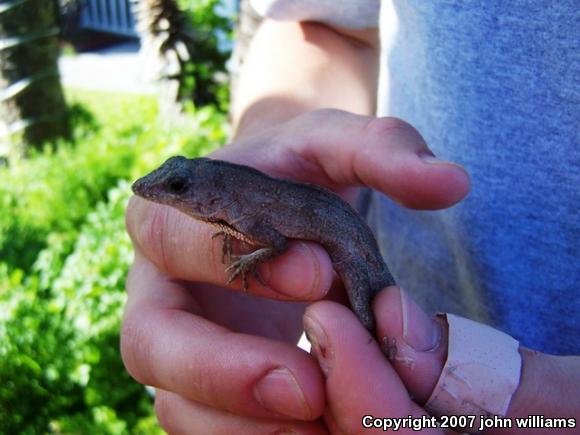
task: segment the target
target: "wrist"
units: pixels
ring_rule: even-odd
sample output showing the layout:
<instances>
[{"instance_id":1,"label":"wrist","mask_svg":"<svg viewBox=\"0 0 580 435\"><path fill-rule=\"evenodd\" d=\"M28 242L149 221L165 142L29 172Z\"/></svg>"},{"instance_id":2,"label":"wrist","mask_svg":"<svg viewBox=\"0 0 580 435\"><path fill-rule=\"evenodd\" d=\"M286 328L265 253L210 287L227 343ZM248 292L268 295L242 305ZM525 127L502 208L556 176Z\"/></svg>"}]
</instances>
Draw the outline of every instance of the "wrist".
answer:
<instances>
[{"instance_id":1,"label":"wrist","mask_svg":"<svg viewBox=\"0 0 580 435\"><path fill-rule=\"evenodd\" d=\"M522 356L522 372L520 384L514 395L508 412L508 416L515 426L510 429L490 429L484 433L493 435L499 434L522 433L522 428L516 428L516 418L526 419L530 416L537 416L540 418L534 424L541 427L523 429L527 434L544 433L552 428L551 423L556 419L574 419L577 426L580 421L580 397L578 393L578 385L580 385L580 357L562 357L545 354L525 348L521 348L520 352Z\"/></svg>"},{"instance_id":2,"label":"wrist","mask_svg":"<svg viewBox=\"0 0 580 435\"><path fill-rule=\"evenodd\" d=\"M357 31L332 28L319 23L306 22L300 23L279 22L265 20L254 36L240 72L231 113L235 139L243 138L263 129L279 124L306 112L322 108L335 108L359 114L371 114L375 112L378 68L377 29L368 29Z\"/></svg>"}]
</instances>

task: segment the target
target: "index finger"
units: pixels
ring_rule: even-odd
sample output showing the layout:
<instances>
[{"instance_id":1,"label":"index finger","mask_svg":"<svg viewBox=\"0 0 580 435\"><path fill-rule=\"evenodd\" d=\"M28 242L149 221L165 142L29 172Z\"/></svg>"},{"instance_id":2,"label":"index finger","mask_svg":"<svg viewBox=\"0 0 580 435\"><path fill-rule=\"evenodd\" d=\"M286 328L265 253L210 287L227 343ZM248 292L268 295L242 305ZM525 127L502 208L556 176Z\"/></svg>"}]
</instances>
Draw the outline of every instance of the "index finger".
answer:
<instances>
[{"instance_id":1,"label":"index finger","mask_svg":"<svg viewBox=\"0 0 580 435\"><path fill-rule=\"evenodd\" d=\"M341 193L354 186L369 187L382 192L405 207L425 210L446 208L463 199L470 190L470 179L465 169L457 164L435 158L425 141L416 129L402 120L394 118L382 118L358 115L334 109L321 109L300 115L282 126L266 130L258 136L238 142L214 152L211 157L258 167L269 174L279 177L319 184Z\"/></svg>"},{"instance_id":2,"label":"index finger","mask_svg":"<svg viewBox=\"0 0 580 435\"><path fill-rule=\"evenodd\" d=\"M173 208L148 201L134 196L129 203L126 214L127 229L136 248L161 271L172 277L189 281L223 285L227 280L226 266L222 262L222 238L212 236L218 231L207 224L197 221ZM332 283L332 264L325 250L317 244L303 241L291 242L287 251L278 257L262 264L258 268L259 275L266 285L261 284L250 275L249 279L249 292L255 295L282 300L317 300L325 295ZM228 286L232 289L241 289L241 281L237 279Z\"/></svg>"}]
</instances>

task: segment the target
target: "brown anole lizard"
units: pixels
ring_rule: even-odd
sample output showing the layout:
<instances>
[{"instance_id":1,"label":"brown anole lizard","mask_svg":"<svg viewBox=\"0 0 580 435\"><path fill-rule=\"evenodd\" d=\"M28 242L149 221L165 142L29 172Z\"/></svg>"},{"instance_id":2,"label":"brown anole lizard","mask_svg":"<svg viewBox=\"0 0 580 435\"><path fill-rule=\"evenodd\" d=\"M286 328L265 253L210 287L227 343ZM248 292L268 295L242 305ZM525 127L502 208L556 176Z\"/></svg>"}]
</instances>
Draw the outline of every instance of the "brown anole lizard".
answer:
<instances>
[{"instance_id":1,"label":"brown anole lizard","mask_svg":"<svg viewBox=\"0 0 580 435\"><path fill-rule=\"evenodd\" d=\"M228 283L238 276L242 275L244 290L247 284L244 276L262 262L270 260L287 250L288 238L313 241L323 246L329 254L335 270L343 281L352 308L362 323L371 333L375 333L375 320L371 308L372 299L382 288L396 284L381 255L373 234L361 216L347 203L334 193L317 185L273 178L251 167L205 158L188 159L180 156L171 158L157 169L134 183L132 187L135 194L153 202L169 205L196 219L219 227L224 236L224 253L228 254L230 276ZM234 262L230 257L230 236L239 239L257 248L253 253L239 256Z\"/></svg>"}]
</instances>

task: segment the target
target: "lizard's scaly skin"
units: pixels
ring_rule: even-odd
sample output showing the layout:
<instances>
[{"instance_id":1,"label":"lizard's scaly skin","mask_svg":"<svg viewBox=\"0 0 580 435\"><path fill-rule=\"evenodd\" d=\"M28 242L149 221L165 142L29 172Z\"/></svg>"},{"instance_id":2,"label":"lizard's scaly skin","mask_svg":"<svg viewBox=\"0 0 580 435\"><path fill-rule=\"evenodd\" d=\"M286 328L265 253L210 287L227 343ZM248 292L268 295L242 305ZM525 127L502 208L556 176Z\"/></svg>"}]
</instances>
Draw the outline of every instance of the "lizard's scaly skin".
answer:
<instances>
[{"instance_id":1,"label":"lizard's scaly skin","mask_svg":"<svg viewBox=\"0 0 580 435\"><path fill-rule=\"evenodd\" d=\"M286 251L288 238L314 241L323 246L331 258L334 268L343 281L352 308L362 323L369 331L374 332L375 320L370 305L375 295L386 286L394 285L395 281L384 262L373 234L360 215L347 203L331 191L316 185L273 178L251 167L206 158L188 159L184 157L173 157L156 170L135 182L132 187L136 194L146 199L174 207L196 219L217 225L226 233L260 248L260 255L241 257L231 270L245 278L245 270L251 270L260 262L269 260Z\"/></svg>"}]
</instances>

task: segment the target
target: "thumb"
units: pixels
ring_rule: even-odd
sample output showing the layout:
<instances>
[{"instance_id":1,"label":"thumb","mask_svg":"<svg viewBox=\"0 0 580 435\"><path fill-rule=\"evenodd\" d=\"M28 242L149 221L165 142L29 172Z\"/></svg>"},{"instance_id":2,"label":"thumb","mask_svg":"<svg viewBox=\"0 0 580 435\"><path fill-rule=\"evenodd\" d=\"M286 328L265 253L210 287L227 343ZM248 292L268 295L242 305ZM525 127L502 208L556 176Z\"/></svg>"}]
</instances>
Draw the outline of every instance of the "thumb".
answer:
<instances>
[{"instance_id":1,"label":"thumb","mask_svg":"<svg viewBox=\"0 0 580 435\"><path fill-rule=\"evenodd\" d=\"M379 335L389 337L391 343L396 343L397 352L392 363L397 373L417 402L423 405L432 393L447 359L448 331L446 322L439 318L431 318L403 291L394 286L378 294L374 307L377 318ZM545 354L520 347L520 353L522 357L522 369L520 383L512 398L507 417L512 418L520 417L525 418L531 415L538 415L548 418L573 419L576 423L580 417L580 397L577 390L580 383L580 357L559 357ZM539 429L526 429L524 433L548 433ZM486 433L500 433L499 430L489 429ZM504 429L501 433L510 433Z\"/></svg>"},{"instance_id":2,"label":"thumb","mask_svg":"<svg viewBox=\"0 0 580 435\"><path fill-rule=\"evenodd\" d=\"M408 208L433 209L448 207L465 197L470 187L469 175L460 165L436 159L419 133L410 124L395 118L380 118L358 115L334 109L323 109L301 115L284 124L279 125L216 152L213 157L256 166L272 175L320 184L338 192L352 186L367 186L382 192Z\"/></svg>"}]
</instances>

